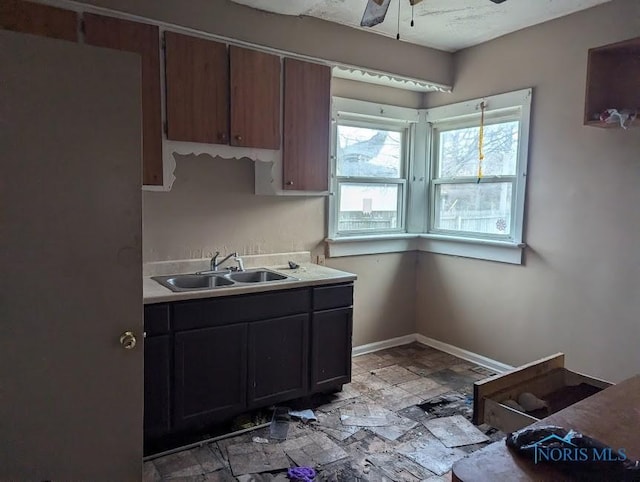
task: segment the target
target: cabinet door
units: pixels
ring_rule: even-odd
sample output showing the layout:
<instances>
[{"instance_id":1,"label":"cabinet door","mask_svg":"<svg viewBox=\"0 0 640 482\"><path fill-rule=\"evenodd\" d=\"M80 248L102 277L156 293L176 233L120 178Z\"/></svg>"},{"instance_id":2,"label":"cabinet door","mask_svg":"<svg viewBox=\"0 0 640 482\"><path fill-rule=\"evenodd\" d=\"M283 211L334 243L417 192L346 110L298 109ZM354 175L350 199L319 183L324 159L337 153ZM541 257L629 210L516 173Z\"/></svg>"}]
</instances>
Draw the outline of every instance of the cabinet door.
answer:
<instances>
[{"instance_id":1,"label":"cabinet door","mask_svg":"<svg viewBox=\"0 0 640 482\"><path fill-rule=\"evenodd\" d=\"M327 66L286 58L284 62L284 102L283 137L283 189L293 190L326 191L328 187L330 108L330 92L331 70Z\"/></svg>"},{"instance_id":2,"label":"cabinet door","mask_svg":"<svg viewBox=\"0 0 640 482\"><path fill-rule=\"evenodd\" d=\"M146 338L144 344L144 436L145 442L169 433L170 427L170 377L171 355L171 342L169 334Z\"/></svg>"},{"instance_id":3,"label":"cabinet door","mask_svg":"<svg viewBox=\"0 0 640 482\"><path fill-rule=\"evenodd\" d=\"M226 45L212 41L171 32L165 32L166 53L167 131L168 140L223 144L228 144L228 106L229 102L228 57Z\"/></svg>"},{"instance_id":4,"label":"cabinet door","mask_svg":"<svg viewBox=\"0 0 640 482\"><path fill-rule=\"evenodd\" d=\"M351 381L352 328L352 308L341 308L330 310L314 312L312 321L311 376L311 392L318 392L333 389Z\"/></svg>"},{"instance_id":5,"label":"cabinet door","mask_svg":"<svg viewBox=\"0 0 640 482\"><path fill-rule=\"evenodd\" d=\"M273 149L280 149L280 96L281 62L278 56L239 47L230 46L230 81L231 85L230 98L231 137L230 144L236 146Z\"/></svg>"},{"instance_id":6,"label":"cabinet door","mask_svg":"<svg viewBox=\"0 0 640 482\"><path fill-rule=\"evenodd\" d=\"M77 42L78 37L77 30L77 13L72 11L46 5L18 0L3 0L0 4L0 28L4 29Z\"/></svg>"},{"instance_id":7,"label":"cabinet door","mask_svg":"<svg viewBox=\"0 0 640 482\"><path fill-rule=\"evenodd\" d=\"M159 29L155 26L116 18L84 13L85 39L87 44L137 53L141 55L142 65L142 117L143 139L143 185L163 185L162 150L161 90L160 86Z\"/></svg>"},{"instance_id":8,"label":"cabinet door","mask_svg":"<svg viewBox=\"0 0 640 482\"><path fill-rule=\"evenodd\" d=\"M257 322L249 323L249 406L254 407L266 405L303 396L307 393L308 377L308 315L304 314Z\"/></svg>"},{"instance_id":9,"label":"cabinet door","mask_svg":"<svg viewBox=\"0 0 640 482\"><path fill-rule=\"evenodd\" d=\"M220 420L236 413L242 412L246 407L247 325L243 323L175 333L174 346L174 413L173 424L176 429L195 427Z\"/></svg>"}]
</instances>

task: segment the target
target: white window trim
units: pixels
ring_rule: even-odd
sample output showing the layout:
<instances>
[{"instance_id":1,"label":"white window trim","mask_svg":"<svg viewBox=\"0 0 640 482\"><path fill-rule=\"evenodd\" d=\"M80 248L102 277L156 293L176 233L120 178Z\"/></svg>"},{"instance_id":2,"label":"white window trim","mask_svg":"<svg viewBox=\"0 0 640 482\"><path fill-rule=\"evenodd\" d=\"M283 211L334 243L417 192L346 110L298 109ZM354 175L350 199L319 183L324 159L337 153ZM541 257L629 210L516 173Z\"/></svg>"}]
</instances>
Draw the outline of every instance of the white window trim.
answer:
<instances>
[{"instance_id":1,"label":"white window trim","mask_svg":"<svg viewBox=\"0 0 640 482\"><path fill-rule=\"evenodd\" d=\"M523 240L524 208L528 155L531 99L531 88L430 109L417 110L334 97L333 106L332 153L335 153L335 121L340 112L347 112L351 118L356 111L364 119L401 119L413 124L413 131L407 177L408 200L405 209L405 219L406 233L361 235L337 237L333 231L336 219L335 195L329 198L329 236L326 240L328 247L328 257L336 257L414 251L428 252L522 265L522 253L526 246ZM484 100L486 107L485 113L516 107L521 107L519 154L519 160L516 181L516 193L514 233L512 241L464 237L428 232L428 219L431 208L428 181L431 168L430 150L432 141L431 126L439 121L477 114ZM332 192L335 192L335 154L331 160Z\"/></svg>"}]
</instances>

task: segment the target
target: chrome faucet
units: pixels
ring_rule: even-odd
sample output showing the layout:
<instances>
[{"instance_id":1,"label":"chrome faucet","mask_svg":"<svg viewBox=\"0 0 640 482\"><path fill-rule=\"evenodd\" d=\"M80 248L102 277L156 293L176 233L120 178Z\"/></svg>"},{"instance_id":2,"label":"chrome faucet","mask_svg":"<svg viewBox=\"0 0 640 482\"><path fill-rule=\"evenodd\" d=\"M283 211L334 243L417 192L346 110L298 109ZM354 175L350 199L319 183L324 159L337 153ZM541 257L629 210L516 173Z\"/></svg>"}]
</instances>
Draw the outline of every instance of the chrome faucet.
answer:
<instances>
[{"instance_id":1,"label":"chrome faucet","mask_svg":"<svg viewBox=\"0 0 640 482\"><path fill-rule=\"evenodd\" d=\"M236 269L238 271L244 271L243 260L238 256L237 252L233 252L228 255L219 261L217 259L220 254L217 250L211 259L210 263L210 267L211 271L217 271L220 265L221 265L228 260L233 257L236 262L237 262L238 266Z\"/></svg>"}]
</instances>

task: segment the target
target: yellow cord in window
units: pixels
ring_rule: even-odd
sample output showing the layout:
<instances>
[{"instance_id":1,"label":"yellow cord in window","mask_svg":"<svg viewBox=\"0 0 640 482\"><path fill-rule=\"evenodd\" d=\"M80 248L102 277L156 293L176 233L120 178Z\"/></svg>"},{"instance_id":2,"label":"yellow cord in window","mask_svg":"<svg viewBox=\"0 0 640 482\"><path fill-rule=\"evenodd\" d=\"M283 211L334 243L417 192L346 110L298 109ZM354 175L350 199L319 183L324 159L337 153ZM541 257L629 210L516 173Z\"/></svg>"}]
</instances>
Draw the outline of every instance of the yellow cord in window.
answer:
<instances>
[{"instance_id":1,"label":"yellow cord in window","mask_svg":"<svg viewBox=\"0 0 640 482\"><path fill-rule=\"evenodd\" d=\"M483 101L480 106L481 108L481 116L479 132L479 139L478 143L479 149L478 175L477 183L481 183L480 182L483 176L482 163L484 159L483 147L484 137L484 120L485 102Z\"/></svg>"}]
</instances>

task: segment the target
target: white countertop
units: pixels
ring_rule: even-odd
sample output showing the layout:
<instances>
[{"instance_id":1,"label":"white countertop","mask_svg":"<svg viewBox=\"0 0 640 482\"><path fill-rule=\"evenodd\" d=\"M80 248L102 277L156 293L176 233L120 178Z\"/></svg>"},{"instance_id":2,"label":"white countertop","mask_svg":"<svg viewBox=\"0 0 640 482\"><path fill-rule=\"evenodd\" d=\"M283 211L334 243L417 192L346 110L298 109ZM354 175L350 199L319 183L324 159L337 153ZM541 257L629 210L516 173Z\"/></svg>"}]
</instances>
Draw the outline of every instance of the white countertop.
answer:
<instances>
[{"instance_id":1,"label":"white countertop","mask_svg":"<svg viewBox=\"0 0 640 482\"><path fill-rule=\"evenodd\" d=\"M254 284L246 284L229 287L181 292L174 292L148 277L143 277L143 299L145 304L207 298L278 290L353 281L357 279L357 275L324 266L308 263L301 263L299 268L291 269L286 265L266 266L264 268L297 278L297 280L292 280Z\"/></svg>"}]
</instances>

